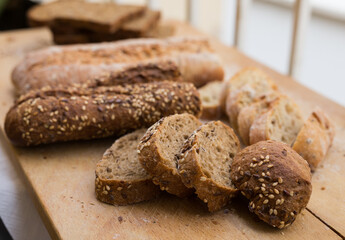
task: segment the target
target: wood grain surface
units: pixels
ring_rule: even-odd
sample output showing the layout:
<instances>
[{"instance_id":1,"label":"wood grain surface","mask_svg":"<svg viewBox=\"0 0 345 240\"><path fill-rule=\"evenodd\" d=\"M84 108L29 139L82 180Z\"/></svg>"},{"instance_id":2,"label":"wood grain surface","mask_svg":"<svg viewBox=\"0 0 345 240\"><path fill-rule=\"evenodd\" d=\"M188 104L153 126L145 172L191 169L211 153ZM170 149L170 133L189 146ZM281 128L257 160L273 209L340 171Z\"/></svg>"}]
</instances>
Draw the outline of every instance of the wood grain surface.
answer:
<instances>
[{"instance_id":1,"label":"wood grain surface","mask_svg":"<svg viewBox=\"0 0 345 240\"><path fill-rule=\"evenodd\" d=\"M216 213L208 213L204 204L196 198L182 199L166 194L153 201L128 206L116 207L98 202L95 197L94 188L94 172L96 164L104 152L116 140L111 138L100 140L55 144L47 146L31 148L15 148L8 141L3 130L4 117L14 100L14 92L10 80L11 70L20 59L25 52L52 44L50 33L45 29L29 30L0 33L0 119L1 129L0 139L4 144L19 173L24 179L48 230L53 239L341 239L345 234L345 144L345 108L310 90L295 81L272 70L250 59L233 48L227 47L212 39L212 44L224 61L228 77L243 67L248 66L260 66L274 78L281 90L293 98L301 106L306 118L315 106L319 106L330 116L336 126L336 135L332 148L320 168L312 175L313 193L307 209L303 211L292 226L282 230L275 229L262 222L247 210L247 202L241 198L236 199L223 210ZM176 35L203 35L183 23L173 22L176 26Z\"/></svg>"}]
</instances>

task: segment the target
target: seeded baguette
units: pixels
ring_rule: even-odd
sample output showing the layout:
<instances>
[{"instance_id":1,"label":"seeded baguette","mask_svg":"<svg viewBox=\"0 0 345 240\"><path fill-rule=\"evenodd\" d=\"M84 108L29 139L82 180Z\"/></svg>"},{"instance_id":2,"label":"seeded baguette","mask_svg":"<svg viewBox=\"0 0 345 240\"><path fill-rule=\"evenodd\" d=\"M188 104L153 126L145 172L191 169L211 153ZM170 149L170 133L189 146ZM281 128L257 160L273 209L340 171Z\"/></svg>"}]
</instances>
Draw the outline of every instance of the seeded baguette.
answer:
<instances>
[{"instance_id":1,"label":"seeded baguette","mask_svg":"<svg viewBox=\"0 0 345 240\"><path fill-rule=\"evenodd\" d=\"M192 187L196 189L196 193L200 199L207 203L208 209L211 213L224 207L237 192L230 179L230 171L233 158L240 150L240 144L237 137L231 128L219 121L213 121L205 124L196 130L188 139L182 148L178 158L178 170L184 184L188 187Z\"/></svg>"},{"instance_id":2,"label":"seeded baguette","mask_svg":"<svg viewBox=\"0 0 345 240\"><path fill-rule=\"evenodd\" d=\"M291 146L295 140L299 131L303 125L303 118L300 110L297 104L291 99L286 96L280 96L272 105L270 109L259 116L255 119L250 129L250 145L260 141L269 140L274 140L283 142Z\"/></svg>"},{"instance_id":3,"label":"seeded baguette","mask_svg":"<svg viewBox=\"0 0 345 240\"><path fill-rule=\"evenodd\" d=\"M292 148L299 154L308 162L310 167L312 171L315 171L318 165L324 158L332 144L333 139L335 134L335 130L333 125L327 116L320 109L316 109L318 110L313 111L306 122L304 124L301 130L298 134L295 142Z\"/></svg>"},{"instance_id":4,"label":"seeded baguette","mask_svg":"<svg viewBox=\"0 0 345 240\"><path fill-rule=\"evenodd\" d=\"M20 98L7 114L5 121L5 130L8 137L16 146L31 146L49 143L91 139L122 135L129 131L144 127L148 127L163 117L178 113L189 113L199 116L201 111L201 103L198 92L192 84L186 83L161 82L157 83L136 84L130 85L80 90L76 89L64 90L51 90L34 92Z\"/></svg>"},{"instance_id":5,"label":"seeded baguette","mask_svg":"<svg viewBox=\"0 0 345 240\"><path fill-rule=\"evenodd\" d=\"M231 170L231 178L234 184L241 192L244 196L250 200L249 206L249 210L257 215L262 220L275 227L282 228L287 227L294 222L297 215L306 207L311 195L312 190L310 169L307 162L286 144L269 140L271 141L262 141L245 148L235 156Z\"/></svg>"},{"instance_id":6,"label":"seeded baguette","mask_svg":"<svg viewBox=\"0 0 345 240\"><path fill-rule=\"evenodd\" d=\"M194 83L197 88L211 81L223 79L224 72L219 57L215 55L208 42L203 38L179 38L160 39L144 39L126 40L109 43L88 44L65 46L54 46L29 53L25 57L15 68L12 73L12 81L16 88L18 93L21 94L47 86L53 87L60 86L67 87L76 84L83 84L109 72L118 72L128 68L132 68L136 64L148 64L152 62L156 64L160 62L171 62L175 65L182 76L184 81Z\"/></svg>"},{"instance_id":7,"label":"seeded baguette","mask_svg":"<svg viewBox=\"0 0 345 240\"><path fill-rule=\"evenodd\" d=\"M222 111L220 105L220 95L223 85L224 85L222 81L215 81L209 83L202 87L198 89L202 103L202 112L201 119L219 119L222 115Z\"/></svg>"},{"instance_id":8,"label":"seeded baguette","mask_svg":"<svg viewBox=\"0 0 345 240\"><path fill-rule=\"evenodd\" d=\"M250 129L250 128L257 117L258 117L266 111L268 111L271 107L275 100L276 101L279 96L273 95L267 95L262 97L257 101L248 106L244 107L243 108L239 113L237 123L238 121L238 126L239 134L242 140L245 145L249 145L250 143L249 137Z\"/></svg>"},{"instance_id":9,"label":"seeded baguette","mask_svg":"<svg viewBox=\"0 0 345 240\"><path fill-rule=\"evenodd\" d=\"M177 170L177 161L176 157L185 140L188 138L191 133L201 125L200 121L192 115L188 114L178 114L163 118L156 123L151 127L148 130L141 140L138 146L139 159L145 170L153 177L153 181L155 184L160 186L161 190L165 190L170 193L180 197L185 197L193 193L194 189L186 187L182 182Z\"/></svg>"},{"instance_id":10,"label":"seeded baguette","mask_svg":"<svg viewBox=\"0 0 345 240\"><path fill-rule=\"evenodd\" d=\"M105 152L102 158L97 165L95 173L96 174L95 185L96 196L98 200L109 204L118 205L126 205L140 202L156 198L160 192L159 187L153 184L151 177L142 167L138 159L137 152L137 145L147 129L140 129L126 135L116 140L114 144Z\"/></svg>"}]
</instances>

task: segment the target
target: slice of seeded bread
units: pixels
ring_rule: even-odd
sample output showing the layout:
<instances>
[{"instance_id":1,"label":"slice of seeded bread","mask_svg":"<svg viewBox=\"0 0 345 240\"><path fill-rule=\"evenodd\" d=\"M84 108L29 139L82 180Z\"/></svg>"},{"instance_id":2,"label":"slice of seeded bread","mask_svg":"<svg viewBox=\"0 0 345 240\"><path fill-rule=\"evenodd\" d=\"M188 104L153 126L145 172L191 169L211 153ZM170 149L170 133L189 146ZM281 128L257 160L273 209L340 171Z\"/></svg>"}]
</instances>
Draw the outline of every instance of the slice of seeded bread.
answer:
<instances>
[{"instance_id":1,"label":"slice of seeded bread","mask_svg":"<svg viewBox=\"0 0 345 240\"><path fill-rule=\"evenodd\" d=\"M103 202L116 205L124 205L136 203L155 198L160 192L159 188L155 185L152 182L151 176L143 169L138 159L137 150L137 146L141 138L145 133L147 129L141 129L126 135L118 139L104 154L101 161L97 164L95 185L97 199Z\"/></svg>"},{"instance_id":2,"label":"slice of seeded bread","mask_svg":"<svg viewBox=\"0 0 345 240\"><path fill-rule=\"evenodd\" d=\"M271 108L267 111L255 119L250 129L250 145L260 141L269 140L274 140L286 143L290 146L292 145L296 138L298 133L303 125L303 120L301 112L297 104L296 104L289 98L285 96L281 96L278 100L273 103Z\"/></svg>"},{"instance_id":3,"label":"slice of seeded bread","mask_svg":"<svg viewBox=\"0 0 345 240\"><path fill-rule=\"evenodd\" d=\"M207 203L209 211L213 212L218 210L226 205L232 197L236 195L237 191L231 181L230 176L231 165L234 157L240 150L240 144L238 139L231 128L219 121L213 121L203 125L194 132L185 143L178 157L178 170L181 176L183 183L188 187L194 187L199 198Z\"/></svg>"},{"instance_id":4,"label":"slice of seeded bread","mask_svg":"<svg viewBox=\"0 0 345 240\"><path fill-rule=\"evenodd\" d=\"M335 132L334 127L327 116L319 108L311 114L298 134L295 142L292 148L303 157L309 164L312 171L313 171L317 168L318 164L322 161L331 145L334 137Z\"/></svg>"},{"instance_id":5,"label":"slice of seeded bread","mask_svg":"<svg viewBox=\"0 0 345 240\"><path fill-rule=\"evenodd\" d=\"M177 170L176 156L183 145L185 140L201 125L200 121L192 115L188 114L178 114L163 118L153 125L148 130L141 140L138 146L139 158L142 165L153 178L153 182L160 186L161 190L165 190L170 193L182 197L188 196L193 193L194 189L188 188L183 184Z\"/></svg>"},{"instance_id":6,"label":"slice of seeded bread","mask_svg":"<svg viewBox=\"0 0 345 240\"><path fill-rule=\"evenodd\" d=\"M250 128L256 118L266 111L271 107L273 102L278 98L280 98L275 95L272 95L268 96L264 96L257 101L248 106L244 107L243 108L240 112L237 119L238 127L239 134L244 144L249 145L249 134Z\"/></svg>"},{"instance_id":7,"label":"slice of seeded bread","mask_svg":"<svg viewBox=\"0 0 345 240\"><path fill-rule=\"evenodd\" d=\"M218 119L222 116L222 111L220 105L220 94L223 87L224 83L220 81L214 81L216 82L211 82L202 87L198 89L202 103L202 112L201 119Z\"/></svg>"},{"instance_id":8,"label":"slice of seeded bread","mask_svg":"<svg viewBox=\"0 0 345 240\"><path fill-rule=\"evenodd\" d=\"M249 105L259 98L266 95L274 95L278 94L276 90L277 90L277 86L275 84L265 73L258 69L254 68L248 68L240 73L229 81L230 87L228 95L226 99L226 112L229 118L231 125L236 132L238 130L237 119L238 119L238 115L242 108Z\"/></svg>"}]
</instances>

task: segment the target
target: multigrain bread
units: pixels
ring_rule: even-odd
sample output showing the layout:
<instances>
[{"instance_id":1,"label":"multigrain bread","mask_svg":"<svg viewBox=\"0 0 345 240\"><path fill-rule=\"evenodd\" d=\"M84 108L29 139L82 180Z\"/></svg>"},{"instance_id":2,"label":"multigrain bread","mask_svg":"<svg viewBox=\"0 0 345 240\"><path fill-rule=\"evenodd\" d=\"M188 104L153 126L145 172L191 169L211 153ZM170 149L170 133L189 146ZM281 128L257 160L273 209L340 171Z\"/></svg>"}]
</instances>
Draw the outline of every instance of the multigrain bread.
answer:
<instances>
[{"instance_id":1,"label":"multigrain bread","mask_svg":"<svg viewBox=\"0 0 345 240\"><path fill-rule=\"evenodd\" d=\"M72 89L52 90L33 92L20 98L7 114L5 121L5 130L8 137L15 145L27 146L76 140L83 140L123 135L127 132L144 127L148 127L163 117L178 113L190 113L199 117L201 110L201 103L198 92L192 84L186 83L159 82L155 83L138 84L110 87L103 87L92 89Z\"/></svg>"},{"instance_id":2,"label":"multigrain bread","mask_svg":"<svg viewBox=\"0 0 345 240\"><path fill-rule=\"evenodd\" d=\"M132 38L136 38L145 37L147 33L148 33L156 27L160 18L160 12L156 11L146 10L142 16L135 18L122 24L120 28L114 33L100 33L88 30L82 29L78 29L68 26L64 25L60 25L56 22L50 25L50 28L53 34L54 42L58 44L70 44L94 42L114 41L123 39ZM79 41L82 40L82 42Z\"/></svg>"},{"instance_id":3,"label":"multigrain bread","mask_svg":"<svg viewBox=\"0 0 345 240\"><path fill-rule=\"evenodd\" d=\"M134 64L146 64L150 61L156 62L172 62L176 65L185 82L193 82L197 88L209 82L223 78L224 72L219 57L214 53L206 39L194 37L194 38L175 37L166 39L144 39L126 40L109 43L90 44L66 46L54 46L29 53L25 57L15 68L12 73L12 80L18 92L22 94L28 91L48 86L52 87L61 86L65 87L75 84L82 84L99 76L107 72L115 71L119 71Z\"/></svg>"},{"instance_id":4,"label":"multigrain bread","mask_svg":"<svg viewBox=\"0 0 345 240\"><path fill-rule=\"evenodd\" d=\"M230 199L236 195L237 191L230 179L230 173L232 162L234 157L240 150L240 144L237 137L231 128L219 121L213 121L205 124L196 130L188 139L182 148L178 158L178 170L184 184L188 187L192 187L196 189L196 195L207 204L209 211L213 212L218 210L225 206L230 200Z\"/></svg>"},{"instance_id":5,"label":"multigrain bread","mask_svg":"<svg viewBox=\"0 0 345 240\"><path fill-rule=\"evenodd\" d=\"M78 28L93 30L97 32L112 33L116 31L127 21L144 14L146 8L142 6L124 5L120 5L113 3L94 3L82 1L57 1L39 5L30 9L27 14L30 26L39 26L50 25L54 22L57 22L61 25L72 26Z\"/></svg>"},{"instance_id":6,"label":"multigrain bread","mask_svg":"<svg viewBox=\"0 0 345 240\"><path fill-rule=\"evenodd\" d=\"M238 131L238 115L243 108L249 105L258 99L263 96L270 95L274 96L278 94L276 85L265 73L258 69L254 68L248 68L243 70L238 74L237 74L229 81L230 87L226 101L226 113L229 118L231 125L235 131Z\"/></svg>"},{"instance_id":7,"label":"multigrain bread","mask_svg":"<svg viewBox=\"0 0 345 240\"><path fill-rule=\"evenodd\" d=\"M273 102L269 110L265 112L256 118L250 128L250 145L260 141L269 140L274 140L283 142L291 146L295 140L299 131L303 125L303 118L300 110L297 104L291 99L286 96L280 96L277 100Z\"/></svg>"},{"instance_id":8,"label":"multigrain bread","mask_svg":"<svg viewBox=\"0 0 345 240\"><path fill-rule=\"evenodd\" d=\"M179 152L185 141L193 131L201 125L200 121L192 115L188 114L179 114L163 118L149 128L138 146L139 159L143 166L150 175L153 176L153 182L160 186L161 190L165 190L170 193L182 197L188 196L193 193L195 189L188 188L182 183L181 178L177 171L177 155Z\"/></svg>"},{"instance_id":9,"label":"multigrain bread","mask_svg":"<svg viewBox=\"0 0 345 240\"><path fill-rule=\"evenodd\" d=\"M238 124L238 131L240 136L242 140L245 145L249 145L250 143L249 136L250 128L256 118L266 111L271 107L273 103L280 96L271 95L269 96L267 95L262 97L255 102L247 106L242 108L238 116L237 122Z\"/></svg>"},{"instance_id":10,"label":"multigrain bread","mask_svg":"<svg viewBox=\"0 0 345 240\"><path fill-rule=\"evenodd\" d=\"M95 185L96 196L98 200L109 204L118 205L126 205L136 203L155 198L159 195L160 191L158 187L152 183L151 177L142 167L138 159L137 150L137 145L147 129L140 129L126 135L116 140L114 144L105 152L101 160L98 162L95 173L96 174Z\"/></svg>"},{"instance_id":11,"label":"multigrain bread","mask_svg":"<svg viewBox=\"0 0 345 240\"><path fill-rule=\"evenodd\" d=\"M231 170L231 180L244 196L250 200L249 206L249 210L253 212L262 220L275 227L282 228L289 226L295 219L298 214L306 207L311 195L312 190L310 169L307 162L286 144L273 141L262 141L247 147L235 156Z\"/></svg>"},{"instance_id":12,"label":"multigrain bread","mask_svg":"<svg viewBox=\"0 0 345 240\"><path fill-rule=\"evenodd\" d=\"M224 84L222 81L215 81L209 83L202 87L198 89L202 103L202 112L201 119L215 119L213 120L219 119L222 115L222 111L220 105L220 95L222 88Z\"/></svg>"},{"instance_id":13,"label":"multigrain bread","mask_svg":"<svg viewBox=\"0 0 345 240\"><path fill-rule=\"evenodd\" d=\"M297 136L296 140L293 145L293 149L299 154L308 162L311 169L313 172L317 168L318 164L323 160L329 149L332 144L333 139L335 134L334 126L326 115L319 109L315 109L304 124Z\"/></svg>"}]
</instances>

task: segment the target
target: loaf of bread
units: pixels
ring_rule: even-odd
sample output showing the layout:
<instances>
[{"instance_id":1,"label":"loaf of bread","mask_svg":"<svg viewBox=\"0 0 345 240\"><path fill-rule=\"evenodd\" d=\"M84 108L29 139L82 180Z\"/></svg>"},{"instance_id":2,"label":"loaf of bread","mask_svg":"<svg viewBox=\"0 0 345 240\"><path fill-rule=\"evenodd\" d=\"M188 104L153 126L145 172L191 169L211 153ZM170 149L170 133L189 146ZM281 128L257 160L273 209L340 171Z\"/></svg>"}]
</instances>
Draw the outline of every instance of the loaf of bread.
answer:
<instances>
[{"instance_id":1,"label":"loaf of bread","mask_svg":"<svg viewBox=\"0 0 345 240\"><path fill-rule=\"evenodd\" d=\"M147 129L140 129L126 135L116 140L114 144L105 152L102 158L97 165L95 173L96 175L95 184L96 198L103 202L115 205L126 205L156 198L160 192L159 187L153 184L151 177L142 167L138 159L137 150L137 145Z\"/></svg>"},{"instance_id":2,"label":"loaf of bread","mask_svg":"<svg viewBox=\"0 0 345 240\"><path fill-rule=\"evenodd\" d=\"M196 130L188 139L182 148L178 158L178 170L184 184L188 187L192 187L196 189L196 193L200 199L207 204L209 211L213 212L219 210L227 204L231 198L235 196L237 191L230 179L230 173L232 162L234 157L240 150L240 144L237 137L231 128L219 121L213 121L205 124Z\"/></svg>"},{"instance_id":3,"label":"loaf of bread","mask_svg":"<svg viewBox=\"0 0 345 240\"><path fill-rule=\"evenodd\" d=\"M82 90L74 89L50 90L34 92L20 98L7 114L5 121L5 130L8 137L15 145L24 146L30 146L64 141L94 139L110 136L120 136L129 131L144 127L149 127L163 117L178 113L190 113L197 116L201 115L201 102L198 93L193 84L187 83L160 82L156 83L136 84L123 86L103 87Z\"/></svg>"},{"instance_id":4,"label":"loaf of bread","mask_svg":"<svg viewBox=\"0 0 345 240\"><path fill-rule=\"evenodd\" d=\"M209 83L202 87L198 89L202 103L202 112L201 119L207 119L214 120L219 119L222 115L222 110L220 104L220 96L224 83L221 81L215 81Z\"/></svg>"},{"instance_id":5,"label":"loaf of bread","mask_svg":"<svg viewBox=\"0 0 345 240\"><path fill-rule=\"evenodd\" d=\"M151 60L155 63L160 62L171 62L176 65L184 81L194 83L196 87L200 87L208 82L216 80L223 79L224 72L219 57L214 53L206 39L202 38L170 38L166 39L146 39L126 40L110 43L90 44L66 46L55 46L29 53L16 67L12 73L12 80L18 92L22 94L30 90L38 89L46 86L55 87L59 86L66 87L91 81L99 76L112 71L118 72L129 67L132 68L136 64L148 64Z\"/></svg>"},{"instance_id":6,"label":"loaf of bread","mask_svg":"<svg viewBox=\"0 0 345 240\"><path fill-rule=\"evenodd\" d=\"M153 178L154 183L160 186L161 190L165 190L170 193L182 197L188 196L194 192L194 188L188 188L182 183L181 178L177 171L177 155L189 135L201 125L200 121L192 115L188 114L178 114L163 118L151 127L148 130L142 139L138 147L139 159L145 169Z\"/></svg>"},{"instance_id":7,"label":"loaf of bread","mask_svg":"<svg viewBox=\"0 0 345 240\"><path fill-rule=\"evenodd\" d=\"M274 140L278 141L283 142L291 146L295 140L300 130L303 125L303 118L300 110L297 104L291 99L286 96L282 95L273 102L269 110L258 116L254 121L250 128L250 145L260 141L269 140Z\"/></svg>"},{"instance_id":8,"label":"loaf of bread","mask_svg":"<svg viewBox=\"0 0 345 240\"><path fill-rule=\"evenodd\" d=\"M335 130L333 125L327 116L319 109L315 110L312 113L304 124L297 136L292 148L298 153L308 162L310 167L312 171L316 171L315 170L319 164L324 158L332 144L333 139L335 134Z\"/></svg>"},{"instance_id":9,"label":"loaf of bread","mask_svg":"<svg viewBox=\"0 0 345 240\"><path fill-rule=\"evenodd\" d=\"M250 200L249 206L249 210L253 212L262 220L275 227L282 228L286 227L293 223L297 215L306 207L311 195L312 190L310 169L307 162L286 144L274 141L261 141L244 149L236 155L232 164L231 173L231 180L244 196Z\"/></svg>"},{"instance_id":10,"label":"loaf of bread","mask_svg":"<svg viewBox=\"0 0 345 240\"><path fill-rule=\"evenodd\" d=\"M27 14L30 26L40 26L49 25L56 21L61 25L71 26L84 29L92 30L97 32L112 33L116 31L127 21L144 14L146 8L142 6L122 5L111 3L95 3L83 1L57 1L39 5L30 9Z\"/></svg>"}]
</instances>

